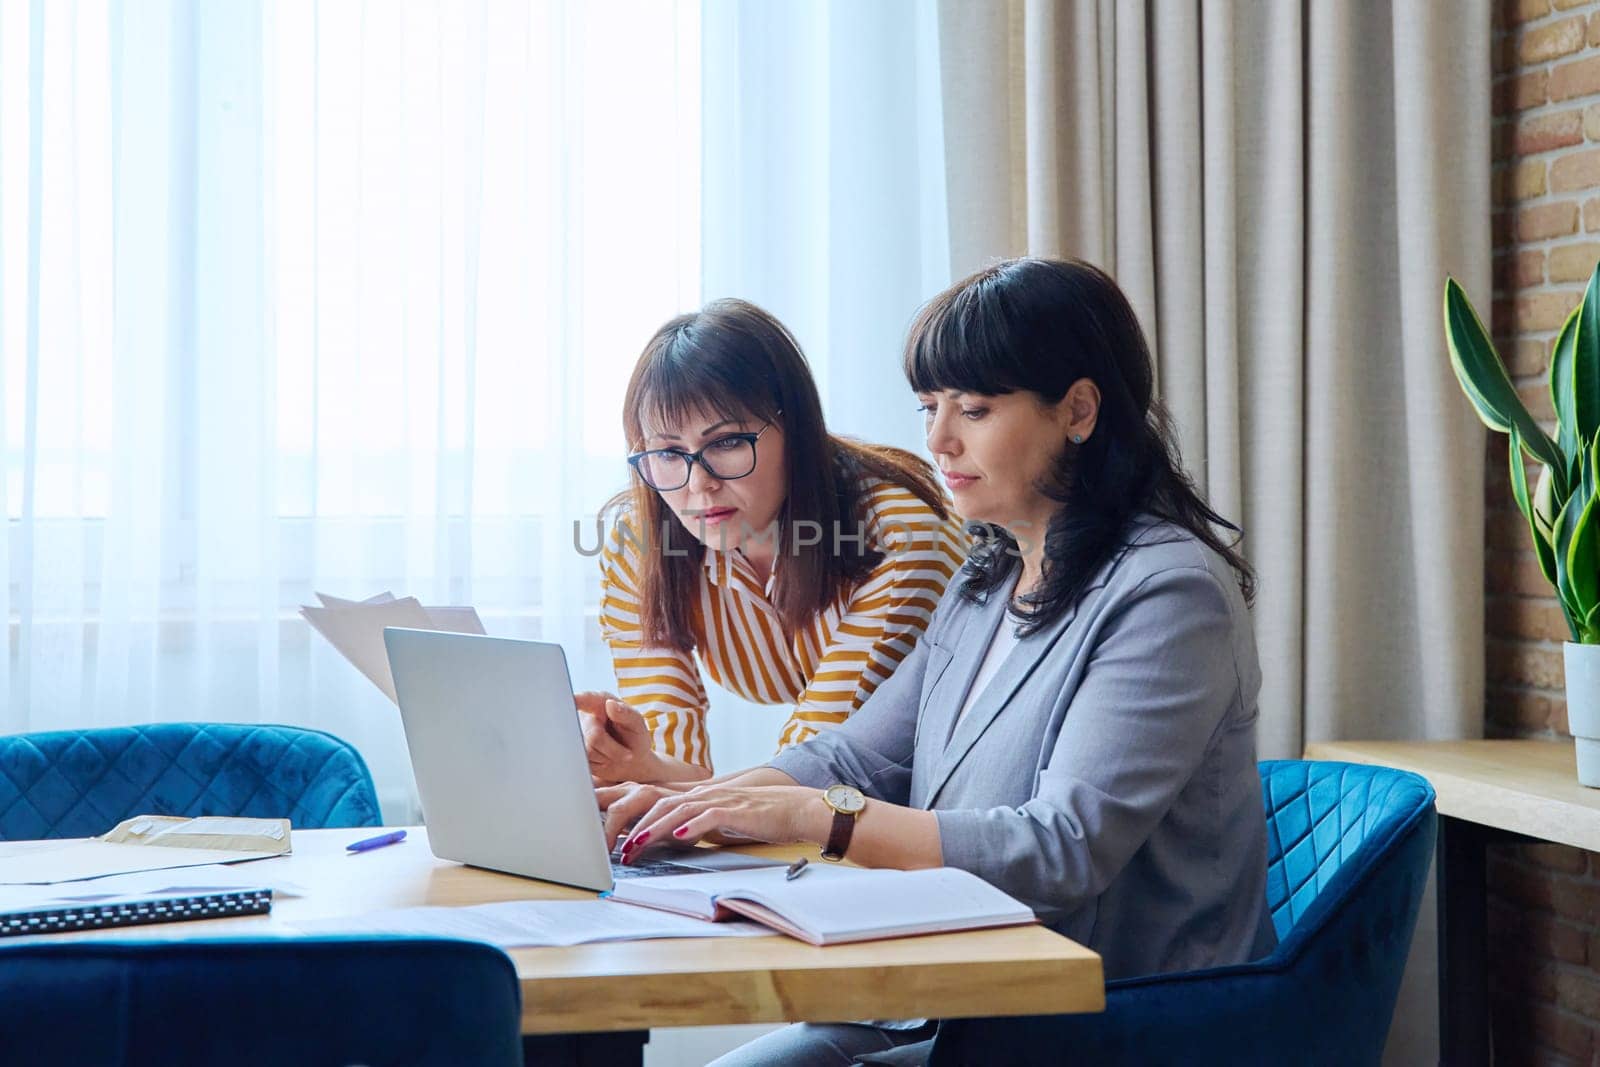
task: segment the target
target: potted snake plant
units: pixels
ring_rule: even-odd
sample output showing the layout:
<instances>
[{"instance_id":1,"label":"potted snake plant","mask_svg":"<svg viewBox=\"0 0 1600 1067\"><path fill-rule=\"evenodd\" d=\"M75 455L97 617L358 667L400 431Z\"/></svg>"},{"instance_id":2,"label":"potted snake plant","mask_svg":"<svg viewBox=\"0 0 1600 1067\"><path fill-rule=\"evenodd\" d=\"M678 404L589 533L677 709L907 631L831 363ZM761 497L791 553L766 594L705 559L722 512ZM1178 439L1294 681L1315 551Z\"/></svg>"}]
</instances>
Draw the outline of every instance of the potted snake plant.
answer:
<instances>
[{"instance_id":1,"label":"potted snake plant","mask_svg":"<svg viewBox=\"0 0 1600 1067\"><path fill-rule=\"evenodd\" d=\"M1555 590L1571 639L1563 645L1569 728L1575 739L1578 779L1583 786L1600 787L1600 520L1595 507L1600 470L1600 280L1598 265L1579 304L1566 318L1552 353L1548 384L1556 416L1555 436L1549 435L1524 406L1486 330L1457 281L1446 279L1443 314L1452 368L1481 420L1491 429L1509 435L1510 484L1517 506L1526 520L1540 568ZM1530 491L1529 459L1543 467Z\"/></svg>"}]
</instances>

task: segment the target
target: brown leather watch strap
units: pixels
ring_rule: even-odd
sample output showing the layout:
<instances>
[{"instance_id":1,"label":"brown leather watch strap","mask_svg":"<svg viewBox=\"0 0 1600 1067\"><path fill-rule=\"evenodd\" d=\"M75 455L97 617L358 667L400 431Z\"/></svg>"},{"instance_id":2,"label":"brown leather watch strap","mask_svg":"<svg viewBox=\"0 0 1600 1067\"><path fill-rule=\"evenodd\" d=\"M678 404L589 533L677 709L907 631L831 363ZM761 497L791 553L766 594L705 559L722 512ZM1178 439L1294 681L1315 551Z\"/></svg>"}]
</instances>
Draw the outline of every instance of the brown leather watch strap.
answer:
<instances>
[{"instance_id":1,"label":"brown leather watch strap","mask_svg":"<svg viewBox=\"0 0 1600 1067\"><path fill-rule=\"evenodd\" d=\"M848 813L835 811L827 843L821 853L823 859L837 861L843 858L851 840L858 813Z\"/></svg>"}]
</instances>

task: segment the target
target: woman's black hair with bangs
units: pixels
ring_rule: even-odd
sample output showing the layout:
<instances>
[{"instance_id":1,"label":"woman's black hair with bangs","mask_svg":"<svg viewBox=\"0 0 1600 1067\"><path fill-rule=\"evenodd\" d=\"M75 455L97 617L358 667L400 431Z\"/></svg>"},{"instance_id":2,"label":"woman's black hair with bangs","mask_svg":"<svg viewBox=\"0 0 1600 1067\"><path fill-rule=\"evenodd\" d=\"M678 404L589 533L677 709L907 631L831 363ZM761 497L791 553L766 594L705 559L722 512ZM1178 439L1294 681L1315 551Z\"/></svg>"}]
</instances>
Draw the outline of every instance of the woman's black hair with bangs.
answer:
<instances>
[{"instance_id":1,"label":"woman's black hair with bangs","mask_svg":"<svg viewBox=\"0 0 1600 1067\"><path fill-rule=\"evenodd\" d=\"M1043 574L1039 586L1024 598L1023 636L1044 628L1075 606L1098 571L1127 545L1135 517L1144 512L1187 530L1230 563L1247 603L1255 596L1255 573L1235 548L1240 530L1207 507L1181 465L1170 419L1154 391L1153 362L1134 309L1109 275L1083 261L1024 258L994 264L969 276L925 304L911 324L904 354L904 372L915 392L957 390L987 396L1029 391L1048 404L1058 403L1076 380L1088 378L1099 388L1101 404L1094 432L1080 446L1067 442L1040 493L1060 504L1045 530ZM1008 581L1020 557L1014 535L994 528L971 551L959 595L979 602ZM1231 542L1218 536L1217 527L1233 532Z\"/></svg>"}]
</instances>

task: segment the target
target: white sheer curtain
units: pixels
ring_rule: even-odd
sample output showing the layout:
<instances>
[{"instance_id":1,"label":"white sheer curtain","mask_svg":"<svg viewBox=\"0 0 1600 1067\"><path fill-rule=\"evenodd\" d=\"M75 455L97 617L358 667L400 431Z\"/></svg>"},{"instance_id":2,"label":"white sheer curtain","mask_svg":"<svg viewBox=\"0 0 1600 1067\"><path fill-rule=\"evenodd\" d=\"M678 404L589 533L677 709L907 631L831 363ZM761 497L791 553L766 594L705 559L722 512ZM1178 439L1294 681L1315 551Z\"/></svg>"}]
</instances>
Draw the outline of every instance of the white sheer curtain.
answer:
<instances>
[{"instance_id":1,"label":"white sheer curtain","mask_svg":"<svg viewBox=\"0 0 1600 1067\"><path fill-rule=\"evenodd\" d=\"M411 783L396 711L295 616L314 589L358 597L387 588L435 603L475 603L491 633L561 640L579 684L609 685L610 671L593 622L595 566L575 550L573 524L621 485L620 390L641 343L661 320L700 301L700 30L698 5L647 0L606 4L0 0L0 416L6 451L3 604L9 635L0 730L20 731L184 718L309 724L345 736L367 755L390 821L412 817Z\"/></svg>"},{"instance_id":2,"label":"white sheer curtain","mask_svg":"<svg viewBox=\"0 0 1600 1067\"><path fill-rule=\"evenodd\" d=\"M706 299L736 294L775 313L797 335L818 380L830 429L925 454L922 421L899 367L904 331L919 304L951 282L936 9L918 0L762 0L708 0L703 9L703 286ZM734 769L769 759L786 710L752 705L726 691L712 689L710 714L713 757L718 768Z\"/></svg>"},{"instance_id":3,"label":"white sheer curtain","mask_svg":"<svg viewBox=\"0 0 1600 1067\"><path fill-rule=\"evenodd\" d=\"M737 294L766 305L794 328L813 361L835 429L920 450L920 426L897 368L898 345L914 307L949 280L937 32L932 6L907 0L879 3L393 3L0 0L0 429L6 444L3 608L9 625L0 730L21 731L184 718L302 723L340 733L367 754L391 821L413 814L409 771L394 709L294 614L315 589L355 597L387 588L435 603L475 603L491 632L562 641L579 685L610 686L610 668L592 619L596 567L574 549L574 531L622 481L618 411L627 371L647 335L665 318L713 296ZM783 713L713 695L717 760L728 767L766 757Z\"/></svg>"}]
</instances>

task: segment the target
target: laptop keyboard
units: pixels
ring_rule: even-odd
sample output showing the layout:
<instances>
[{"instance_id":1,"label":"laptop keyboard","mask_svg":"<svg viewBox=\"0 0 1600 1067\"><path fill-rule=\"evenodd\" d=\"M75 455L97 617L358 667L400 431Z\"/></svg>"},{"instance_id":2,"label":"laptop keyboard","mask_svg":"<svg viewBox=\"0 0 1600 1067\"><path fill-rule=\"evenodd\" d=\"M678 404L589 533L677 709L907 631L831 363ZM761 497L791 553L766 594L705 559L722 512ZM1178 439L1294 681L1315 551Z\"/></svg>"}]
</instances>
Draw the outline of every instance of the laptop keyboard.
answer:
<instances>
[{"instance_id":1,"label":"laptop keyboard","mask_svg":"<svg viewBox=\"0 0 1600 1067\"><path fill-rule=\"evenodd\" d=\"M614 855L610 864L614 881L640 877L700 873L704 873L703 869L663 860L642 862L624 865Z\"/></svg>"}]
</instances>

